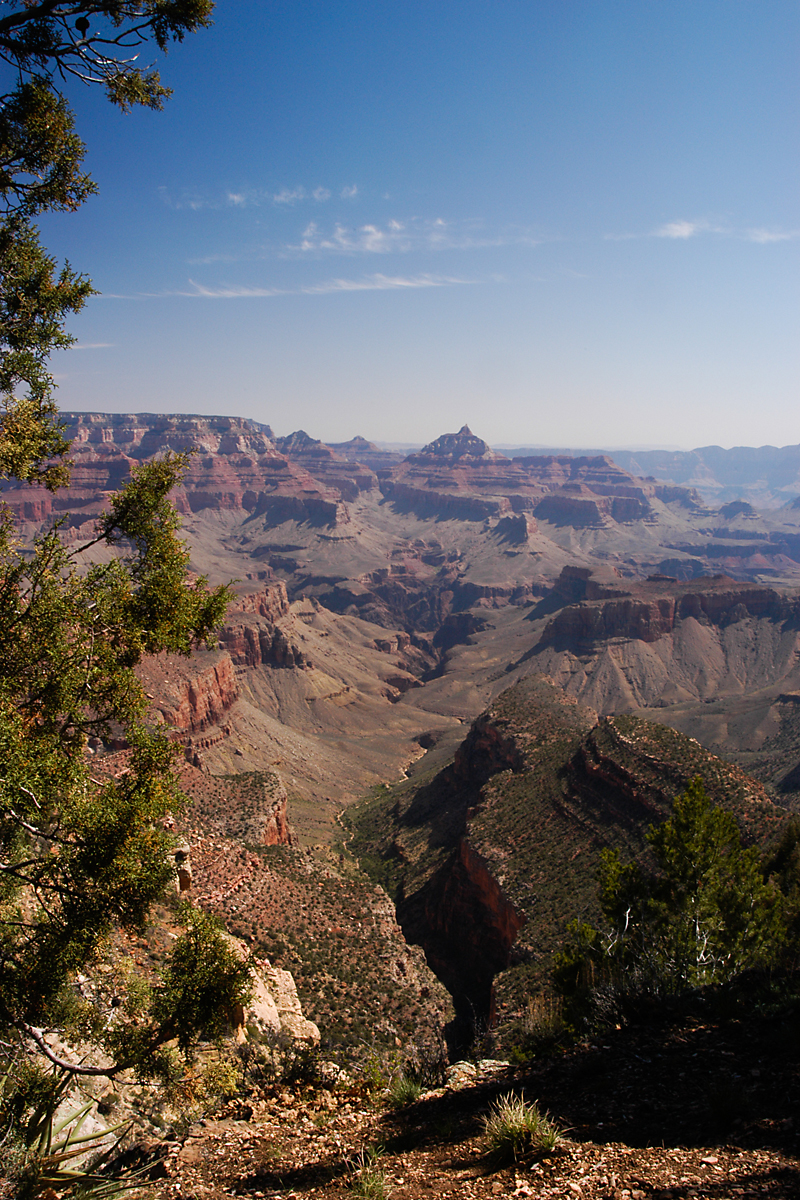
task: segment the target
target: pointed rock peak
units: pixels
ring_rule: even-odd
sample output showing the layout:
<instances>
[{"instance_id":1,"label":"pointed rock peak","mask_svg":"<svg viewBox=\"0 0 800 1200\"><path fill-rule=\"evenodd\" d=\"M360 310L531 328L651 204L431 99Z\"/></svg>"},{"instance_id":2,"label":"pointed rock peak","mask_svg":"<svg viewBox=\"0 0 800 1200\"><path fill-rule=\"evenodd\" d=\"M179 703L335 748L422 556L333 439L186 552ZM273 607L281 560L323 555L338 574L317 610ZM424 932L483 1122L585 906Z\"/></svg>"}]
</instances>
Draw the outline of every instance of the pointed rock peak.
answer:
<instances>
[{"instance_id":1,"label":"pointed rock peak","mask_svg":"<svg viewBox=\"0 0 800 1200\"><path fill-rule=\"evenodd\" d=\"M334 448L341 449L345 449L379 451L379 447L374 443L358 435L346 442L340 443L330 443Z\"/></svg>"},{"instance_id":2,"label":"pointed rock peak","mask_svg":"<svg viewBox=\"0 0 800 1200\"><path fill-rule=\"evenodd\" d=\"M487 443L472 433L465 423L457 433L443 435L422 448L417 457L421 457L453 460L467 458L489 460L500 459L504 457L491 450Z\"/></svg>"},{"instance_id":3,"label":"pointed rock peak","mask_svg":"<svg viewBox=\"0 0 800 1200\"><path fill-rule=\"evenodd\" d=\"M318 439L313 438L301 429L285 437L275 439L275 447L286 457L330 459L335 457L335 453L329 446Z\"/></svg>"},{"instance_id":4,"label":"pointed rock peak","mask_svg":"<svg viewBox=\"0 0 800 1200\"><path fill-rule=\"evenodd\" d=\"M283 438L276 439L275 443L287 448L298 449L323 445L319 440L313 438L303 430L300 429Z\"/></svg>"}]
</instances>

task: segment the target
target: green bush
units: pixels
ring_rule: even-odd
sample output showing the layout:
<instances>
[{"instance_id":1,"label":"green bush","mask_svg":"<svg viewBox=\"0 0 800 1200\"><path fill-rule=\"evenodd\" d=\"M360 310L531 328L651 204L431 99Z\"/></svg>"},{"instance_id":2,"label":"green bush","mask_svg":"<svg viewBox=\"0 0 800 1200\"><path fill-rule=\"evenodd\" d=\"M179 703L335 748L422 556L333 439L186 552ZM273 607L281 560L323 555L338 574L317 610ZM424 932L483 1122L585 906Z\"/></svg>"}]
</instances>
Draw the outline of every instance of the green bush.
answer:
<instances>
[{"instance_id":1,"label":"green bush","mask_svg":"<svg viewBox=\"0 0 800 1200\"><path fill-rule=\"evenodd\" d=\"M555 1147L559 1138L559 1130L539 1109L537 1104L525 1101L522 1097L510 1093L495 1101L484 1121L484 1135L490 1152L502 1161L516 1161L527 1155L550 1153Z\"/></svg>"},{"instance_id":2,"label":"green bush","mask_svg":"<svg viewBox=\"0 0 800 1200\"><path fill-rule=\"evenodd\" d=\"M417 1101L422 1093L422 1086L419 1081L405 1074L401 1075L393 1080L389 1087L388 1098L390 1106L397 1109L402 1108Z\"/></svg>"},{"instance_id":3,"label":"green bush","mask_svg":"<svg viewBox=\"0 0 800 1200\"><path fill-rule=\"evenodd\" d=\"M551 1052L568 1038L564 1015L563 998L540 992L529 998L521 1017L514 1023L505 1040L510 1047L509 1055L513 1062L525 1064L542 1054Z\"/></svg>"},{"instance_id":4,"label":"green bush","mask_svg":"<svg viewBox=\"0 0 800 1200\"><path fill-rule=\"evenodd\" d=\"M731 814L710 802L699 778L674 803L672 816L647 834L657 867L651 874L634 863L623 863L616 852L605 851L601 857L600 905L609 924L602 930L578 921L570 924L567 945L555 959L554 982L567 1001L568 1020L578 1024L590 1014L615 1022L626 1007L714 984L725 984L747 971L778 962L786 937L784 896L779 883L766 879L758 849L742 847L738 826Z\"/></svg>"},{"instance_id":5,"label":"green bush","mask_svg":"<svg viewBox=\"0 0 800 1200\"><path fill-rule=\"evenodd\" d=\"M350 1184L350 1190L357 1196L367 1200L388 1200L389 1192L388 1181L385 1173L377 1163L381 1152L377 1147L372 1146L362 1149L349 1165L352 1173Z\"/></svg>"}]
</instances>

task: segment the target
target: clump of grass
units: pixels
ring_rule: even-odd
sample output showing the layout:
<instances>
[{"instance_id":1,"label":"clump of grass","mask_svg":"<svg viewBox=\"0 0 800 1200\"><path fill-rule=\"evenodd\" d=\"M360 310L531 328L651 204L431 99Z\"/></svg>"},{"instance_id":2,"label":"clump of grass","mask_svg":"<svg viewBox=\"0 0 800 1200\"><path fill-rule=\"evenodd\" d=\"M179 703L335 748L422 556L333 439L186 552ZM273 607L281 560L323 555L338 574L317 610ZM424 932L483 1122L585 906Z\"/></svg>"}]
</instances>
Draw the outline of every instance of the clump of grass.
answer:
<instances>
[{"instance_id":1,"label":"clump of grass","mask_svg":"<svg viewBox=\"0 0 800 1200\"><path fill-rule=\"evenodd\" d=\"M388 1200L389 1192L389 1186L386 1174L378 1164L380 1150L375 1146L363 1148L350 1164L353 1174L349 1185L352 1193L363 1200Z\"/></svg>"},{"instance_id":2,"label":"clump of grass","mask_svg":"<svg viewBox=\"0 0 800 1200\"><path fill-rule=\"evenodd\" d=\"M399 1109L415 1102L420 1098L422 1091L422 1086L419 1081L405 1074L401 1074L391 1082L388 1093L388 1101L391 1108Z\"/></svg>"},{"instance_id":3,"label":"clump of grass","mask_svg":"<svg viewBox=\"0 0 800 1200\"><path fill-rule=\"evenodd\" d=\"M511 1043L510 1057L513 1062L528 1063L538 1056L550 1053L569 1036L565 1021L563 999L541 993L537 993L528 999L524 1012L508 1036Z\"/></svg>"},{"instance_id":4,"label":"clump of grass","mask_svg":"<svg viewBox=\"0 0 800 1200\"><path fill-rule=\"evenodd\" d=\"M516 1160L526 1155L548 1153L554 1149L559 1139L559 1131L546 1115L541 1113L536 1103L530 1103L519 1096L510 1093L497 1100L484 1120L484 1134L490 1152L503 1161Z\"/></svg>"}]
</instances>

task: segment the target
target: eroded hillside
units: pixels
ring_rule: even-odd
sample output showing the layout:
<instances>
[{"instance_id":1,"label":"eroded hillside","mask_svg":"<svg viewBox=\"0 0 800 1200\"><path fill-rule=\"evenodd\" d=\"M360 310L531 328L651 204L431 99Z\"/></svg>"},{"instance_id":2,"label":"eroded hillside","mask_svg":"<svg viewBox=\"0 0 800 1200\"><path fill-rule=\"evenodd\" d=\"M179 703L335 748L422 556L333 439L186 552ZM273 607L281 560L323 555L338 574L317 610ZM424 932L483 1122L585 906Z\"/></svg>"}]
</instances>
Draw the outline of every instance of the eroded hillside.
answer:
<instances>
[{"instance_id":1,"label":"eroded hillside","mask_svg":"<svg viewBox=\"0 0 800 1200\"><path fill-rule=\"evenodd\" d=\"M597 917L596 878L601 849L622 849L627 857L647 860L646 830L669 814L672 802L694 778L701 778L711 799L733 812L748 839L761 842L775 835L787 816L752 778L674 730L631 716L598 717L544 677L531 675L503 693L473 724L450 764L430 775L421 762L413 778L352 810L355 852L392 893L405 936L424 947L429 961L452 993L464 1027L517 1016L528 995L546 982L552 958L571 919Z\"/></svg>"},{"instance_id":2,"label":"eroded hillside","mask_svg":"<svg viewBox=\"0 0 800 1200\"><path fill-rule=\"evenodd\" d=\"M420 739L457 738L459 723L472 720L501 689L532 671L546 673L574 696L604 714L634 710L670 723L728 755L739 755L772 787L792 799L800 750L791 698L799 694L796 583L800 575L800 509L758 512L745 501L710 509L691 488L632 475L604 456L553 454L502 456L465 427L402 459L357 438L330 448L302 431L278 439L267 425L228 417L71 414L66 431L73 440L73 486L58 498L41 489L7 487L4 496L34 532L53 518L64 519L63 536L76 548L89 538L106 498L136 462L167 451L195 451L176 496L195 569L215 581L241 581L217 648L187 662L164 659L147 667L147 686L158 714L185 743L189 759L214 772L278 769L292 795L326 815L310 825L331 835L335 810L379 780L397 777L420 753Z\"/></svg>"}]
</instances>

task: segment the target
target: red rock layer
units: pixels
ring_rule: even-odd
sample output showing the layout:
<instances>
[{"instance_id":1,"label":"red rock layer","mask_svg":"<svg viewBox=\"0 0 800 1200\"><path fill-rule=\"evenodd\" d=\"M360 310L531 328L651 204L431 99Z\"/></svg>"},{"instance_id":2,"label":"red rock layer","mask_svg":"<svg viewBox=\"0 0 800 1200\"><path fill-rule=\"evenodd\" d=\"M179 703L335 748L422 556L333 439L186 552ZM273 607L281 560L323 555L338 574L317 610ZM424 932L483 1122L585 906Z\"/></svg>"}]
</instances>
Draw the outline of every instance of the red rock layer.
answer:
<instances>
[{"instance_id":1,"label":"red rock layer","mask_svg":"<svg viewBox=\"0 0 800 1200\"><path fill-rule=\"evenodd\" d=\"M722 576L689 585L670 581L668 592L662 581L654 580L632 587L629 594L589 600L567 605L550 620L541 635L539 646L552 646L576 649L611 639L634 639L649 643L671 634L677 622L692 617L704 623L719 626L743 619L748 616L781 619L788 616L792 603L773 589L756 584L747 585Z\"/></svg>"}]
</instances>

